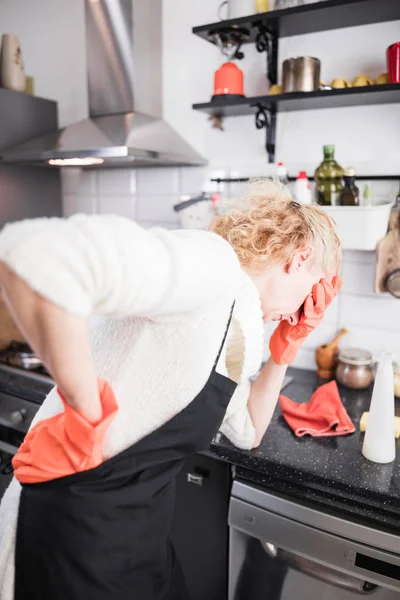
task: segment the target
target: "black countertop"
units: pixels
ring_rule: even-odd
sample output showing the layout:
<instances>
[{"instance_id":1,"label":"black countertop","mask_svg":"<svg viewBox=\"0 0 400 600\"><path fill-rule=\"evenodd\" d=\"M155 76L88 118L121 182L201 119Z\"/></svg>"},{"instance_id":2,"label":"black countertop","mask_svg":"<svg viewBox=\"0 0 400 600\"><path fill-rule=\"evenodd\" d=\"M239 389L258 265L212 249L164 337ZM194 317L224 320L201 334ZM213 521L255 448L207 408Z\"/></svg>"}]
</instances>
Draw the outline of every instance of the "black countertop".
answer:
<instances>
[{"instance_id":1,"label":"black countertop","mask_svg":"<svg viewBox=\"0 0 400 600\"><path fill-rule=\"evenodd\" d=\"M278 406L271 423L259 447L251 451L240 450L219 434L207 454L235 465L237 477L252 482L273 492L303 502L317 504L332 512L339 511L342 517L345 513L350 517L356 517L400 534L400 453L398 449L395 463L387 465L380 465L369 462L361 455L362 437L358 430L361 414L369 408L372 389L360 392L340 388L342 400L357 429L353 435L336 437L314 438L307 436L298 439L291 431L282 417ZM40 404L53 385L50 379L43 378L39 381L32 381L30 377L13 368L3 367L0 371L0 391L13 394ZM315 390L320 384L314 372L289 368L289 373L295 380L284 389L284 394L298 402L308 401ZM397 400L396 412L400 417L400 401Z\"/></svg>"},{"instance_id":2,"label":"black countertop","mask_svg":"<svg viewBox=\"0 0 400 600\"><path fill-rule=\"evenodd\" d=\"M392 464L380 465L367 461L361 454L363 436L359 431L359 422L363 412L369 410L372 388L365 391L354 391L340 387L342 401L357 429L356 433L346 436L315 438L308 436L297 438L285 422L278 407L260 446L252 451L239 450L220 433L210 447L210 454L236 466L236 477L247 480L284 496L325 507L330 512L344 514L389 530L393 533L394 529L400 533L400 455L398 443L396 459ZM315 390L321 383L314 372L290 368L290 373L295 379L282 393L297 402L308 401ZM396 414L400 415L400 403L397 399Z\"/></svg>"}]
</instances>

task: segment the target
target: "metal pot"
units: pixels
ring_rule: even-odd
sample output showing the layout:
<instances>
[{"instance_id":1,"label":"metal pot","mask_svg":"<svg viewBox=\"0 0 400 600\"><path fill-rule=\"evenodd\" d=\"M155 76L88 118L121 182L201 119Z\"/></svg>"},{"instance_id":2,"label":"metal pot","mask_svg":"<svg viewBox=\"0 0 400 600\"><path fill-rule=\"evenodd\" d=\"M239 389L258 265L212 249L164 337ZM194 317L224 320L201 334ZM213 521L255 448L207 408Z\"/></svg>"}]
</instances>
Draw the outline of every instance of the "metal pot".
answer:
<instances>
[{"instance_id":1,"label":"metal pot","mask_svg":"<svg viewBox=\"0 0 400 600\"><path fill-rule=\"evenodd\" d=\"M312 57L299 57L295 58L290 58L284 61L282 75L282 90L284 93L295 92L308 92L320 90L320 79L321 63L319 59Z\"/></svg>"}]
</instances>

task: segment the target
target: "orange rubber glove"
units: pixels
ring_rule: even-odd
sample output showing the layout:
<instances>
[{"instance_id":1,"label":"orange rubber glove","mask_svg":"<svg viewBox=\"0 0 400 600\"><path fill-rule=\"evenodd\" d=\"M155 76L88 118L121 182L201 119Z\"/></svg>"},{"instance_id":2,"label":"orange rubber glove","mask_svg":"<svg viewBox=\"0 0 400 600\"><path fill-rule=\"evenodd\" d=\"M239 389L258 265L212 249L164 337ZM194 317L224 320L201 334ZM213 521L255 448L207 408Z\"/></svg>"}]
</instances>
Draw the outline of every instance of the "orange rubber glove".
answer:
<instances>
[{"instance_id":1,"label":"orange rubber glove","mask_svg":"<svg viewBox=\"0 0 400 600\"><path fill-rule=\"evenodd\" d=\"M98 379L99 392L103 411L102 421L94 425L90 423L79 413L68 404L58 389L57 390L63 402L64 412L39 422L28 432L23 443L12 461L15 477L22 483L37 483L51 480L96 467L103 462L103 443L105 432L117 413L118 407L112 388L105 380Z\"/></svg>"},{"instance_id":2,"label":"orange rubber glove","mask_svg":"<svg viewBox=\"0 0 400 600\"><path fill-rule=\"evenodd\" d=\"M303 310L298 323L294 326L290 325L288 321L282 321L272 334L269 345L272 358L277 364L291 364L294 360L299 349L308 335L312 331L319 325L323 318L326 309L340 290L342 283L341 277L334 277L331 284L326 278L314 285L312 291L307 297L303 306Z\"/></svg>"}]
</instances>

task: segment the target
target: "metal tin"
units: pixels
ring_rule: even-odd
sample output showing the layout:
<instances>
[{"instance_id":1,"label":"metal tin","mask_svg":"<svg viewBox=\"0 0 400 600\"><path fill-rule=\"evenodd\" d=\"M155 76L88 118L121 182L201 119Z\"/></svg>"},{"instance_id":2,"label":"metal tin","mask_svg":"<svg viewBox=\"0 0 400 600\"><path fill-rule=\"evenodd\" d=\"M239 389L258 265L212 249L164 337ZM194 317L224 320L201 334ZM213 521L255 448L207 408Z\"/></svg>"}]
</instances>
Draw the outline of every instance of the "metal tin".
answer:
<instances>
[{"instance_id":1,"label":"metal tin","mask_svg":"<svg viewBox=\"0 0 400 600\"><path fill-rule=\"evenodd\" d=\"M295 59L294 66L294 91L308 92L320 90L320 79L321 63L319 59L312 57L299 57Z\"/></svg>"},{"instance_id":2,"label":"metal tin","mask_svg":"<svg viewBox=\"0 0 400 600\"><path fill-rule=\"evenodd\" d=\"M284 60L282 67L282 93L299 92L305 92L316 91L320 89L320 79L321 63L319 59L312 57L297 57Z\"/></svg>"}]
</instances>

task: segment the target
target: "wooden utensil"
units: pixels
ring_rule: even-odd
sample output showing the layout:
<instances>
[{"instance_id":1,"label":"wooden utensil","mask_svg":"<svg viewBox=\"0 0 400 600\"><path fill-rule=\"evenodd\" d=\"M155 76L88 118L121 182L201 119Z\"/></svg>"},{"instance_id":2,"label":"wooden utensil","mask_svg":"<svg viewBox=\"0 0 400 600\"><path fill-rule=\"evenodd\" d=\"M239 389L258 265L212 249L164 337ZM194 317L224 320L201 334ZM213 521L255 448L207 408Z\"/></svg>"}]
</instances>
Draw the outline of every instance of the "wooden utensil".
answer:
<instances>
[{"instance_id":1,"label":"wooden utensil","mask_svg":"<svg viewBox=\"0 0 400 600\"><path fill-rule=\"evenodd\" d=\"M377 244L376 257L375 281L374 290L377 293L382 293L389 291L387 285L387 281L390 276L396 269L400 269L400 202L394 206L390 215L388 232L384 238Z\"/></svg>"},{"instance_id":2,"label":"wooden utensil","mask_svg":"<svg viewBox=\"0 0 400 600\"><path fill-rule=\"evenodd\" d=\"M325 379L329 379L333 378L335 368L337 361L337 351L339 342L343 336L347 334L348 332L344 327L330 343L320 346L316 350L316 360L318 368L317 373L320 378Z\"/></svg>"}]
</instances>

